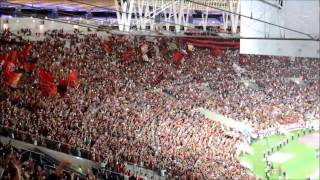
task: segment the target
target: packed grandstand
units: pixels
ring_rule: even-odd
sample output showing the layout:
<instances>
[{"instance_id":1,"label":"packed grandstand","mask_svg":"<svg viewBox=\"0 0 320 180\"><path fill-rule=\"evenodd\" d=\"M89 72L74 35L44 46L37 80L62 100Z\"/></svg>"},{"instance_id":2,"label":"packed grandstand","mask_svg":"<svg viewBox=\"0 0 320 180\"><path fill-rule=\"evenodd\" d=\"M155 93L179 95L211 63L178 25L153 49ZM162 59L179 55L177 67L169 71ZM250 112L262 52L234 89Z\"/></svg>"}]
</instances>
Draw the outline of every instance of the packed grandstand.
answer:
<instances>
[{"instance_id":1,"label":"packed grandstand","mask_svg":"<svg viewBox=\"0 0 320 180\"><path fill-rule=\"evenodd\" d=\"M151 41L144 37L134 37L115 35L100 38L96 33L83 34L79 33L66 33L61 30L45 31L43 40L29 42L16 40L16 36L5 30L1 36L0 52L1 68L1 99L0 103L1 123L1 135L89 159L103 164L105 169L121 175L133 176L132 172L127 171L124 167L124 163L133 163L152 170L166 170L169 177L180 177L184 179L255 179L237 159L237 145L248 140L245 135L218 122L208 118L195 109L202 108L216 112L224 116L244 123L255 129L256 133L281 125L305 122L307 114L311 114L315 118L319 118L319 90L318 71L320 63L319 59L247 55L239 55L239 49L230 49L217 52L208 48L194 47L190 48L190 44L178 38L154 37ZM34 175L32 171L39 165L15 171L15 164L17 160L13 155L14 151L11 147L1 156L8 164L4 175L8 180L19 173L25 178ZM24 36L28 33L36 38L40 36L30 31L21 29L17 35ZM44 176L40 166L36 172L37 176ZM299 83L289 78L299 78L303 83ZM146 53L148 58L142 58ZM229 132L235 134L230 137Z\"/></svg>"},{"instance_id":2,"label":"packed grandstand","mask_svg":"<svg viewBox=\"0 0 320 180\"><path fill-rule=\"evenodd\" d=\"M319 154L320 84L320 66L319 1L259 0L254 1L240 0L94 0L90 1L72 0L7 0L0 2L0 179L11 180L45 179L84 180L104 179L109 180L236 180L292 180L319 180L320 172Z\"/></svg>"}]
</instances>

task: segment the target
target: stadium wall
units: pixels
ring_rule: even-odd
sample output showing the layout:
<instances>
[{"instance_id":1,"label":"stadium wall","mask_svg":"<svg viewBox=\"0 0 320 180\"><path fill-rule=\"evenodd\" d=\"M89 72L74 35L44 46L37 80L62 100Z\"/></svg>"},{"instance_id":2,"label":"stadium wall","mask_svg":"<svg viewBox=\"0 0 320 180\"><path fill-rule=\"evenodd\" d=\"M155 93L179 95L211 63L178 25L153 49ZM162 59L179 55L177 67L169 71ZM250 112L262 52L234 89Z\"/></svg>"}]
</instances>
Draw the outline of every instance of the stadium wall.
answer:
<instances>
[{"instance_id":1,"label":"stadium wall","mask_svg":"<svg viewBox=\"0 0 320 180\"><path fill-rule=\"evenodd\" d=\"M247 39L241 39L240 46L240 53L243 54L271 55L280 56L307 57L311 57L316 58L320 56L319 27L320 18L319 13L319 0L310 0L306 1L292 0L285 0L281 1L271 0L241 0L241 14L258 19L286 27L310 34L315 38L318 38L318 41L290 40L269 40ZM240 34L242 37L281 38L309 38L308 36L263 23L249 18L241 17L240 28L241 26ZM282 1L282 6L278 3ZM273 4L277 5L278 7L271 5Z\"/></svg>"},{"instance_id":2,"label":"stadium wall","mask_svg":"<svg viewBox=\"0 0 320 180\"><path fill-rule=\"evenodd\" d=\"M88 29L87 27L83 27L76 25L63 23L54 21L38 19L36 18L23 18L3 17L1 18L0 19L0 26L1 24L0 30L2 30L8 28L12 31L14 32L21 29L22 28L27 28L34 32L42 33L48 30L60 29L64 29L65 32L73 32L75 28L80 30L81 31L85 31L85 33Z\"/></svg>"}]
</instances>

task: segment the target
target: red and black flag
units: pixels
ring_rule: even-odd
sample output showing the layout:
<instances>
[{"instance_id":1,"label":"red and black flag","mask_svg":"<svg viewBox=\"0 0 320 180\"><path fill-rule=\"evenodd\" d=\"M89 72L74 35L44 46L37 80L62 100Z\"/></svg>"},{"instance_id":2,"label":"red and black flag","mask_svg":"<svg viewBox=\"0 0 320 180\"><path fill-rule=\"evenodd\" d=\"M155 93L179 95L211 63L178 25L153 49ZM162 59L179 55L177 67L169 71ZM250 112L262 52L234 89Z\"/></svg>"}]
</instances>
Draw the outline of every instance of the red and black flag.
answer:
<instances>
[{"instance_id":1,"label":"red and black flag","mask_svg":"<svg viewBox=\"0 0 320 180\"><path fill-rule=\"evenodd\" d=\"M58 81L57 90L61 97L63 97L67 92L68 88L68 84L69 84L68 80L60 80Z\"/></svg>"}]
</instances>

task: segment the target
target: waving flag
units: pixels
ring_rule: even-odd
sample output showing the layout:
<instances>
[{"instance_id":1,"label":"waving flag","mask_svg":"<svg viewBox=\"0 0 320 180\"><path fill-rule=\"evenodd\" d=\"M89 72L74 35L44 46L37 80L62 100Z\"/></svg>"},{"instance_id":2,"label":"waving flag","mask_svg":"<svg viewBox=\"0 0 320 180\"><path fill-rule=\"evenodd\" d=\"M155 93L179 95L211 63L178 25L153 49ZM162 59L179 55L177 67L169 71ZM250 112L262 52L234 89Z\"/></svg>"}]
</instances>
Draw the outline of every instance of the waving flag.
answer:
<instances>
[{"instance_id":1,"label":"waving flag","mask_svg":"<svg viewBox=\"0 0 320 180\"><path fill-rule=\"evenodd\" d=\"M8 72L9 73L4 73L4 79L7 85L13 88L17 88L19 82L22 76L22 73Z\"/></svg>"},{"instance_id":2,"label":"waving flag","mask_svg":"<svg viewBox=\"0 0 320 180\"><path fill-rule=\"evenodd\" d=\"M54 80L52 74L48 72L43 69L40 69L39 74L39 81L41 90L41 94L44 96L54 96L56 94L56 90L54 84Z\"/></svg>"},{"instance_id":3,"label":"waving flag","mask_svg":"<svg viewBox=\"0 0 320 180\"><path fill-rule=\"evenodd\" d=\"M5 60L4 58L3 65L4 72L10 72L14 71L15 67L15 64L13 62L9 61L9 60L7 57Z\"/></svg>"},{"instance_id":4,"label":"waving flag","mask_svg":"<svg viewBox=\"0 0 320 180\"><path fill-rule=\"evenodd\" d=\"M41 69L40 68L39 75L39 80L40 84L44 84L53 83L54 81L53 77L51 73L46 71L47 70Z\"/></svg>"},{"instance_id":5,"label":"waving flag","mask_svg":"<svg viewBox=\"0 0 320 180\"><path fill-rule=\"evenodd\" d=\"M178 51L174 53L173 57L174 63L179 64L180 64L184 57L184 54L180 52L179 53Z\"/></svg>"},{"instance_id":6,"label":"waving flag","mask_svg":"<svg viewBox=\"0 0 320 180\"><path fill-rule=\"evenodd\" d=\"M129 53L127 54L132 55L136 55L137 54L135 50L131 50L127 52Z\"/></svg>"},{"instance_id":7,"label":"waving flag","mask_svg":"<svg viewBox=\"0 0 320 180\"><path fill-rule=\"evenodd\" d=\"M68 82L70 87L74 88L78 86L80 82L79 83L78 76L79 75L78 71L74 71L70 73L68 77Z\"/></svg>"},{"instance_id":8,"label":"waving flag","mask_svg":"<svg viewBox=\"0 0 320 180\"><path fill-rule=\"evenodd\" d=\"M21 53L19 59L19 63L22 65L26 62L29 55L30 55L30 51L32 47L32 46L33 45L29 44L25 47L24 48Z\"/></svg>"},{"instance_id":9,"label":"waving flag","mask_svg":"<svg viewBox=\"0 0 320 180\"><path fill-rule=\"evenodd\" d=\"M56 89L54 85L54 84L49 84L48 87L48 91L49 95L53 97L53 95L54 97L56 93Z\"/></svg>"},{"instance_id":10,"label":"waving flag","mask_svg":"<svg viewBox=\"0 0 320 180\"><path fill-rule=\"evenodd\" d=\"M17 55L17 50L13 50L13 52L12 50L8 58L9 61L15 64L16 63Z\"/></svg>"}]
</instances>

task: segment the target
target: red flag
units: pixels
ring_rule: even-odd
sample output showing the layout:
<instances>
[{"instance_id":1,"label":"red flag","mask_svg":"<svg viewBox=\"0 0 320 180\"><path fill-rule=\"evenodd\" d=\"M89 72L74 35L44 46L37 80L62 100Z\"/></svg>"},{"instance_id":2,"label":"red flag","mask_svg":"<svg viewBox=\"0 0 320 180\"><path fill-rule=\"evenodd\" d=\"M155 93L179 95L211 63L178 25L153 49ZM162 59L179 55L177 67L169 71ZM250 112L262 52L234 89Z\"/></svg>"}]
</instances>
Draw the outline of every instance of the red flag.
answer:
<instances>
[{"instance_id":1,"label":"red flag","mask_svg":"<svg viewBox=\"0 0 320 180\"><path fill-rule=\"evenodd\" d=\"M7 59L9 58L6 58L3 62L3 66L4 72L10 72L14 71L15 67L15 64L12 62Z\"/></svg>"},{"instance_id":2,"label":"red flag","mask_svg":"<svg viewBox=\"0 0 320 180\"><path fill-rule=\"evenodd\" d=\"M24 46L24 50L23 48L21 55L20 53L19 61L20 65L23 65L24 67L24 63L25 63L27 59L30 54L30 49L31 51L32 46L33 45L29 44L25 47Z\"/></svg>"},{"instance_id":3,"label":"red flag","mask_svg":"<svg viewBox=\"0 0 320 180\"><path fill-rule=\"evenodd\" d=\"M129 53L127 54L132 55L136 55L136 51L135 50L131 50L127 52Z\"/></svg>"},{"instance_id":4,"label":"red flag","mask_svg":"<svg viewBox=\"0 0 320 180\"><path fill-rule=\"evenodd\" d=\"M17 56L17 52L18 51L15 50L11 51L10 56L9 54L8 60L14 63L16 62Z\"/></svg>"},{"instance_id":5,"label":"red flag","mask_svg":"<svg viewBox=\"0 0 320 180\"><path fill-rule=\"evenodd\" d=\"M22 73L8 72L9 73L4 73L4 77L5 75L4 79L7 85L13 88L17 88L19 82L22 76Z\"/></svg>"},{"instance_id":6,"label":"red flag","mask_svg":"<svg viewBox=\"0 0 320 180\"><path fill-rule=\"evenodd\" d=\"M221 56L222 52L220 48L213 48L212 51L212 55L215 57Z\"/></svg>"},{"instance_id":7,"label":"red flag","mask_svg":"<svg viewBox=\"0 0 320 180\"><path fill-rule=\"evenodd\" d=\"M127 62L131 62L132 60L129 56L128 54L124 54L122 57L122 61Z\"/></svg>"},{"instance_id":8,"label":"red flag","mask_svg":"<svg viewBox=\"0 0 320 180\"><path fill-rule=\"evenodd\" d=\"M54 81L52 74L50 72L46 72L44 69L40 69L39 74L39 80L40 84L46 84L53 83Z\"/></svg>"},{"instance_id":9,"label":"red flag","mask_svg":"<svg viewBox=\"0 0 320 180\"><path fill-rule=\"evenodd\" d=\"M23 65L23 69L27 72L32 72L35 68L35 64L29 63L24 63Z\"/></svg>"},{"instance_id":10,"label":"red flag","mask_svg":"<svg viewBox=\"0 0 320 180\"><path fill-rule=\"evenodd\" d=\"M39 74L39 80L41 91L43 96L47 96L49 95L54 96L56 94L56 90L54 85L54 81L53 77L51 73L47 72L43 69L40 69Z\"/></svg>"},{"instance_id":11,"label":"red flag","mask_svg":"<svg viewBox=\"0 0 320 180\"><path fill-rule=\"evenodd\" d=\"M49 84L48 87L48 91L49 95L53 97L53 95L54 97L56 93L56 89L53 83L51 84Z\"/></svg>"},{"instance_id":12,"label":"red flag","mask_svg":"<svg viewBox=\"0 0 320 180\"><path fill-rule=\"evenodd\" d=\"M23 50L22 53L24 57L28 57L30 55L30 51L32 47L32 44L28 44Z\"/></svg>"},{"instance_id":13,"label":"red flag","mask_svg":"<svg viewBox=\"0 0 320 180\"><path fill-rule=\"evenodd\" d=\"M184 56L182 53L177 51L177 52L174 53L173 58L174 62L178 64L181 63L182 60Z\"/></svg>"},{"instance_id":14,"label":"red flag","mask_svg":"<svg viewBox=\"0 0 320 180\"><path fill-rule=\"evenodd\" d=\"M74 87L73 88L78 86L80 82L79 83L78 76L79 75L78 71L74 71L70 73L68 77L68 82L70 87Z\"/></svg>"}]
</instances>

